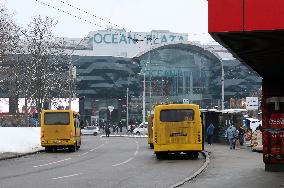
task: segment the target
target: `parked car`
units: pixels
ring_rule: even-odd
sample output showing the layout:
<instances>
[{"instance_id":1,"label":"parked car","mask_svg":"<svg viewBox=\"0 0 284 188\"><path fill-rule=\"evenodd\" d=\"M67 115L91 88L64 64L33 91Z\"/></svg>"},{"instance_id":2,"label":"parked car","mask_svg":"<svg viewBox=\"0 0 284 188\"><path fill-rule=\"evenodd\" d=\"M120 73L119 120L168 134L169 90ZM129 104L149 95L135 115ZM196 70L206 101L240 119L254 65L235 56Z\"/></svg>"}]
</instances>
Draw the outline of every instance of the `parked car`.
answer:
<instances>
[{"instance_id":1,"label":"parked car","mask_svg":"<svg viewBox=\"0 0 284 188\"><path fill-rule=\"evenodd\" d=\"M88 126L82 129L81 130L81 134L84 135L92 135L97 136L100 132L98 127L96 126Z\"/></svg>"},{"instance_id":2,"label":"parked car","mask_svg":"<svg viewBox=\"0 0 284 188\"><path fill-rule=\"evenodd\" d=\"M148 128L147 130L148 122L145 122L145 126L144 127L142 122L138 127L133 130L133 133L137 135L147 135L148 133Z\"/></svg>"}]
</instances>

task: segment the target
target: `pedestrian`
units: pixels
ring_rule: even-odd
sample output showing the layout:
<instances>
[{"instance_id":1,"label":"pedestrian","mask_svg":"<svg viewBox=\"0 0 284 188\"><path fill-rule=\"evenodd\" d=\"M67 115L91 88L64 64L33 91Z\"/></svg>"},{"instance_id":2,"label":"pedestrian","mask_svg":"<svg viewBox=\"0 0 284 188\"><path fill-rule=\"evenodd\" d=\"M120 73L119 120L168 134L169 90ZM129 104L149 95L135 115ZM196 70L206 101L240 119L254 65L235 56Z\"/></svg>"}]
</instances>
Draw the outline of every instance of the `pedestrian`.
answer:
<instances>
[{"instance_id":1,"label":"pedestrian","mask_svg":"<svg viewBox=\"0 0 284 188\"><path fill-rule=\"evenodd\" d=\"M111 125L107 124L105 126L105 131L106 137L109 137L110 133L110 126Z\"/></svg>"},{"instance_id":2,"label":"pedestrian","mask_svg":"<svg viewBox=\"0 0 284 188\"><path fill-rule=\"evenodd\" d=\"M230 149L235 149L236 135L236 129L233 124L231 124L226 131L225 136L225 138L227 138L230 144Z\"/></svg>"},{"instance_id":3,"label":"pedestrian","mask_svg":"<svg viewBox=\"0 0 284 188\"><path fill-rule=\"evenodd\" d=\"M120 135L122 133L122 129L123 125L121 120L120 120L118 125L120 130Z\"/></svg>"},{"instance_id":4,"label":"pedestrian","mask_svg":"<svg viewBox=\"0 0 284 188\"><path fill-rule=\"evenodd\" d=\"M115 134L119 134L118 133L119 128L118 125L115 125Z\"/></svg>"},{"instance_id":5,"label":"pedestrian","mask_svg":"<svg viewBox=\"0 0 284 188\"><path fill-rule=\"evenodd\" d=\"M241 146L243 146L244 142L244 140L245 130L244 129L241 125L238 130L239 132L239 136L238 134L239 138L239 141Z\"/></svg>"},{"instance_id":6,"label":"pedestrian","mask_svg":"<svg viewBox=\"0 0 284 188\"><path fill-rule=\"evenodd\" d=\"M238 129L236 129L235 142L235 147L236 149L240 149L240 142L239 137L239 133Z\"/></svg>"},{"instance_id":7,"label":"pedestrian","mask_svg":"<svg viewBox=\"0 0 284 188\"><path fill-rule=\"evenodd\" d=\"M208 126L206 131L207 135L207 140L209 145L211 145L213 142L214 129L216 128L214 126L211 122L209 126Z\"/></svg>"}]
</instances>

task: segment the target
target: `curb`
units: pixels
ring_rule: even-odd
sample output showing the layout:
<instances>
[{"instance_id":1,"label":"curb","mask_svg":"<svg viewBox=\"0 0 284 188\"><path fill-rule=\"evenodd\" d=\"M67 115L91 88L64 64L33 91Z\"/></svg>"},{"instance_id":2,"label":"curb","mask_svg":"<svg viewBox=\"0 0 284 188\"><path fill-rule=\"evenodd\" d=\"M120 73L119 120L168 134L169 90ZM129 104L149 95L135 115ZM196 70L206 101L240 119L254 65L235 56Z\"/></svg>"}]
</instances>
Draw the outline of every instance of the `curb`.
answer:
<instances>
[{"instance_id":1,"label":"curb","mask_svg":"<svg viewBox=\"0 0 284 188\"><path fill-rule=\"evenodd\" d=\"M22 157L25 156L39 153L45 151L43 150L39 150L37 151L25 153L15 153L10 155L12 156L1 157L1 154L0 157L0 161L5 160L16 158Z\"/></svg>"},{"instance_id":2,"label":"curb","mask_svg":"<svg viewBox=\"0 0 284 188\"><path fill-rule=\"evenodd\" d=\"M171 186L170 187L170 188L174 188L179 187L190 181L195 178L203 172L208 166L210 162L210 155L207 151L203 151L201 152L203 156L205 159L205 161L201 168L200 168L192 175L177 183Z\"/></svg>"},{"instance_id":3,"label":"curb","mask_svg":"<svg viewBox=\"0 0 284 188\"><path fill-rule=\"evenodd\" d=\"M134 136L128 135L109 135L109 137L122 137L135 138L148 138L148 136L142 136L132 135ZM102 138L103 137L107 137L104 135L99 136Z\"/></svg>"}]
</instances>

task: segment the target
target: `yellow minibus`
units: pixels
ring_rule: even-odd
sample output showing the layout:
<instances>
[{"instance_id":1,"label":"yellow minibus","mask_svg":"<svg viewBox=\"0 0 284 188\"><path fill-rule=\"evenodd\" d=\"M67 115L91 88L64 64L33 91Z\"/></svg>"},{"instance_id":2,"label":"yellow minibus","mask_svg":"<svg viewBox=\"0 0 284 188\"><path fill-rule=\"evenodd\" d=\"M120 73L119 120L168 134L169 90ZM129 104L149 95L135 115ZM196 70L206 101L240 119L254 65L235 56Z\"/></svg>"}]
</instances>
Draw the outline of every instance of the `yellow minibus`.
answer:
<instances>
[{"instance_id":1,"label":"yellow minibus","mask_svg":"<svg viewBox=\"0 0 284 188\"><path fill-rule=\"evenodd\" d=\"M160 105L156 106L154 110L153 129L153 136L154 152L158 160L162 158L169 153L185 153L188 157L193 159L198 158L198 152L202 151L204 147L203 140L203 135L201 117L201 113L198 105L194 104L169 104L165 105Z\"/></svg>"},{"instance_id":2,"label":"yellow minibus","mask_svg":"<svg viewBox=\"0 0 284 188\"><path fill-rule=\"evenodd\" d=\"M55 149L68 148L68 150L74 152L80 148L81 142L80 118L80 114L72 110L43 110L41 113L41 146L44 147L47 152L54 151Z\"/></svg>"}]
</instances>

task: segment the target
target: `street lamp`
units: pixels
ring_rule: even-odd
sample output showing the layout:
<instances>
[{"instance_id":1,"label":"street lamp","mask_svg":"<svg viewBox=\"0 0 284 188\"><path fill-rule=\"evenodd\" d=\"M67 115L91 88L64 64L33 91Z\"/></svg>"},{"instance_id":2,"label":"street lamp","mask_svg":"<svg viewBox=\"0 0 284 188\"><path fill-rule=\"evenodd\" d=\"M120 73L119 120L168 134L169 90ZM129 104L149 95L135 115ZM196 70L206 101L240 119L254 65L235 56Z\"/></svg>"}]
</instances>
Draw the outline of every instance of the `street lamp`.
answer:
<instances>
[{"instance_id":1,"label":"street lamp","mask_svg":"<svg viewBox=\"0 0 284 188\"><path fill-rule=\"evenodd\" d=\"M145 96L146 92L145 89L146 91L145 77L145 71L144 69L143 76L143 81L144 79L143 84L143 112L142 110L143 116L143 126L145 126Z\"/></svg>"},{"instance_id":2,"label":"street lamp","mask_svg":"<svg viewBox=\"0 0 284 188\"><path fill-rule=\"evenodd\" d=\"M129 93L129 88L127 85L127 100L126 109L127 107L126 111L127 115L126 113L126 127L128 130L129 120L129 97L128 99Z\"/></svg>"},{"instance_id":3,"label":"street lamp","mask_svg":"<svg viewBox=\"0 0 284 188\"><path fill-rule=\"evenodd\" d=\"M69 110L71 110L72 92L73 94L72 89L72 88L75 89L71 86L73 86L74 82L76 79L76 66L73 66L72 63L70 63L69 68Z\"/></svg>"},{"instance_id":4,"label":"street lamp","mask_svg":"<svg viewBox=\"0 0 284 188\"><path fill-rule=\"evenodd\" d=\"M146 80L145 71L145 67L143 73L137 73L140 75L144 74L143 75L143 87L142 102L142 113L143 121L142 119L143 126L145 125L146 111L145 107L146 105L145 106L146 100L145 102L146 94Z\"/></svg>"},{"instance_id":5,"label":"street lamp","mask_svg":"<svg viewBox=\"0 0 284 188\"><path fill-rule=\"evenodd\" d=\"M221 63L221 70L222 68L221 73L221 78L222 92L222 97L221 106L221 110L224 110L224 70L223 63L222 59L220 59Z\"/></svg>"}]
</instances>

